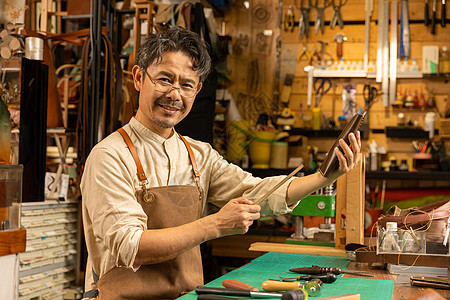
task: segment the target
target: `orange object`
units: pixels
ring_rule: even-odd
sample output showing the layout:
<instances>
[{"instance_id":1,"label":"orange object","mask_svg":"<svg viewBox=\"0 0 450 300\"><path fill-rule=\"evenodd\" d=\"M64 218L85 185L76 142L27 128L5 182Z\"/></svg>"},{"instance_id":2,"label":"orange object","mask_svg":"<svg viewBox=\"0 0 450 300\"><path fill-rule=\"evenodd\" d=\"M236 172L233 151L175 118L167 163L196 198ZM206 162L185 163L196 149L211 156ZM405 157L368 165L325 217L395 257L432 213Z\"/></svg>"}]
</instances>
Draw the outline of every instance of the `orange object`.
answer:
<instances>
[{"instance_id":1,"label":"orange object","mask_svg":"<svg viewBox=\"0 0 450 300\"><path fill-rule=\"evenodd\" d=\"M225 279L227 280L223 280L222 285L226 288L230 288L242 290L257 291L259 291L258 288L252 286L236 280L230 279Z\"/></svg>"}]
</instances>

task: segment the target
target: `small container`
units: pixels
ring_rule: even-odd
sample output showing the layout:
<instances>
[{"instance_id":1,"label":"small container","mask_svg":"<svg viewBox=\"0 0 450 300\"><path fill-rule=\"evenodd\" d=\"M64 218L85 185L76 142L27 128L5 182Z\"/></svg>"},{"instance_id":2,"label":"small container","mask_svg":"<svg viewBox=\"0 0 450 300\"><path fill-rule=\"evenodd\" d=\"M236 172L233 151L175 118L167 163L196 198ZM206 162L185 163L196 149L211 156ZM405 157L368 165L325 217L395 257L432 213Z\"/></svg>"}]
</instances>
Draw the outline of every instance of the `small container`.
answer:
<instances>
[{"instance_id":1,"label":"small container","mask_svg":"<svg viewBox=\"0 0 450 300\"><path fill-rule=\"evenodd\" d=\"M399 245L399 237L397 229L397 222L386 222L386 228L378 228L378 232L377 239L378 241L377 254L382 253L400 253L401 249Z\"/></svg>"},{"instance_id":2,"label":"small container","mask_svg":"<svg viewBox=\"0 0 450 300\"><path fill-rule=\"evenodd\" d=\"M450 54L447 46L443 46L441 52L440 51L439 66L439 72L443 74L450 73Z\"/></svg>"},{"instance_id":3,"label":"small container","mask_svg":"<svg viewBox=\"0 0 450 300\"><path fill-rule=\"evenodd\" d=\"M435 130L435 113L433 112L427 112L425 118L425 120L424 131L428 131L429 133L429 137L431 140L434 136Z\"/></svg>"},{"instance_id":4,"label":"small container","mask_svg":"<svg viewBox=\"0 0 450 300\"><path fill-rule=\"evenodd\" d=\"M401 252L404 253L426 253L426 235L425 231L415 231L411 229L412 230L402 230L400 231L401 241Z\"/></svg>"}]
</instances>

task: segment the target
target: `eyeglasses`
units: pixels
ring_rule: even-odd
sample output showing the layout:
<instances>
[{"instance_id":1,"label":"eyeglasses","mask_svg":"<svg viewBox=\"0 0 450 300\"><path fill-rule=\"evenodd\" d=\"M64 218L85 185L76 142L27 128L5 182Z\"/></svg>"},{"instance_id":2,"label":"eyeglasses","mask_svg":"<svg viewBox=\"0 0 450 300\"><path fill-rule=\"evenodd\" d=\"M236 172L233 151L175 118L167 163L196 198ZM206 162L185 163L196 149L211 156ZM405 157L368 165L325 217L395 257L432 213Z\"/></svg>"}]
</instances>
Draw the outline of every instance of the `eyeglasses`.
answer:
<instances>
[{"instance_id":1,"label":"eyeglasses","mask_svg":"<svg viewBox=\"0 0 450 300\"><path fill-rule=\"evenodd\" d=\"M190 98L195 97L198 91L198 88L194 88L186 86L176 87L174 86L170 83L165 81L157 80L153 80L150 75L149 75L145 69L142 69L147 76L148 76L150 80L155 86L156 91L163 93L168 93L173 89L177 89L181 96L188 98Z\"/></svg>"}]
</instances>

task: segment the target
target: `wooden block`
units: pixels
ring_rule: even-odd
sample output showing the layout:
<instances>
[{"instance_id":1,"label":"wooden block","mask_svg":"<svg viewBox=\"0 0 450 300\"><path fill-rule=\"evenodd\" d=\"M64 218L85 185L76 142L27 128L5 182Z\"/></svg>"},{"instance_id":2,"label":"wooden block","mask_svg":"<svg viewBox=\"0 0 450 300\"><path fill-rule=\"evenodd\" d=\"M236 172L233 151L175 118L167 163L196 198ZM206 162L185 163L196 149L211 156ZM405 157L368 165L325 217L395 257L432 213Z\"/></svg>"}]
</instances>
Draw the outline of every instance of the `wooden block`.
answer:
<instances>
[{"instance_id":1,"label":"wooden block","mask_svg":"<svg viewBox=\"0 0 450 300\"><path fill-rule=\"evenodd\" d=\"M365 203L364 199L365 173L365 158L361 153L359 163L348 173L347 180L346 211L346 244L352 243L363 244L364 242L364 209Z\"/></svg>"},{"instance_id":2,"label":"wooden block","mask_svg":"<svg viewBox=\"0 0 450 300\"><path fill-rule=\"evenodd\" d=\"M271 243L257 242L250 245L249 251L275 252L288 253L308 254L313 255L321 255L332 256L347 257L346 250L337 249L330 247L317 246L299 245L291 244Z\"/></svg>"},{"instance_id":3,"label":"wooden block","mask_svg":"<svg viewBox=\"0 0 450 300\"><path fill-rule=\"evenodd\" d=\"M26 229L17 229L19 230L0 231L0 256L24 252L26 248Z\"/></svg>"},{"instance_id":4,"label":"wooden block","mask_svg":"<svg viewBox=\"0 0 450 300\"><path fill-rule=\"evenodd\" d=\"M346 204L347 184L347 180L348 174L345 174L337 179L336 188L336 227L335 244L335 248L344 249L346 243L346 239L345 220L342 215L346 215Z\"/></svg>"}]
</instances>

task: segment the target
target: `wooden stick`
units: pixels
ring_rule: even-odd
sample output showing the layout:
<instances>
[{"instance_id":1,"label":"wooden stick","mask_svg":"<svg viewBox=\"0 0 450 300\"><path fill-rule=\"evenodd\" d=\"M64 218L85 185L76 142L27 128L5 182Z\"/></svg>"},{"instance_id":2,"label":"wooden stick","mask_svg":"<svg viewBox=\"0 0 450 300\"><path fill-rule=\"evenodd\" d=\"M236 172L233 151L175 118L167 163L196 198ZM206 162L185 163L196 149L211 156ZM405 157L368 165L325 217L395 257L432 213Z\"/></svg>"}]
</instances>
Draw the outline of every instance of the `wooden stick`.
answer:
<instances>
[{"instance_id":1,"label":"wooden stick","mask_svg":"<svg viewBox=\"0 0 450 300\"><path fill-rule=\"evenodd\" d=\"M299 171L303 168L303 164L300 164L295 170L290 173L287 177L282 180L268 192L262 197L258 199L255 203L255 204L259 204L258 205L269 196L283 184L292 177Z\"/></svg>"},{"instance_id":2,"label":"wooden stick","mask_svg":"<svg viewBox=\"0 0 450 300\"><path fill-rule=\"evenodd\" d=\"M385 198L386 181L387 180L383 180L382 184L381 199L380 208L383 210Z\"/></svg>"}]
</instances>

